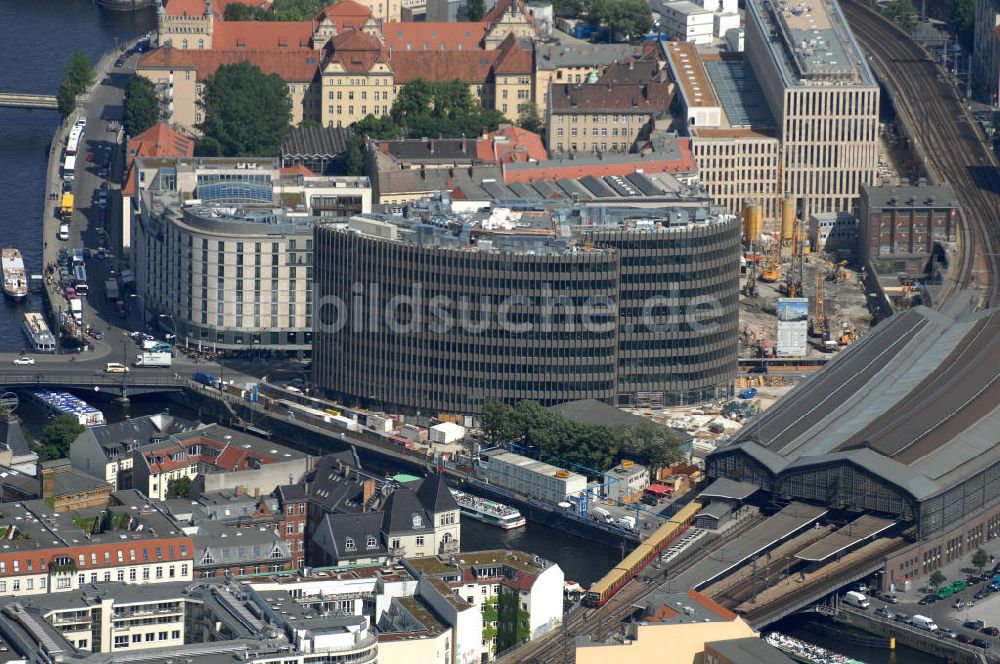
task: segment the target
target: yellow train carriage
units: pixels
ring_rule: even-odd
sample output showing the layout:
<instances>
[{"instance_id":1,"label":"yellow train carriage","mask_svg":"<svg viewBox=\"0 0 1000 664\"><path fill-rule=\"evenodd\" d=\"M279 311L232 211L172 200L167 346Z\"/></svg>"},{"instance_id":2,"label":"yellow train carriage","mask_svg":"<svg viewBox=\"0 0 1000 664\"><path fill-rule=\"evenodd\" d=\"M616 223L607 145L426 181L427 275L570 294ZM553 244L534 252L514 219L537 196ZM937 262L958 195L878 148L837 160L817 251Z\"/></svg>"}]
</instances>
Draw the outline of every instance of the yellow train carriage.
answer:
<instances>
[{"instance_id":1,"label":"yellow train carriage","mask_svg":"<svg viewBox=\"0 0 1000 664\"><path fill-rule=\"evenodd\" d=\"M601 606L623 586L633 578L677 537L687 529L702 506L698 501L692 501L654 531L650 537L642 543L602 578L591 586L584 598L584 603L591 606Z\"/></svg>"}]
</instances>

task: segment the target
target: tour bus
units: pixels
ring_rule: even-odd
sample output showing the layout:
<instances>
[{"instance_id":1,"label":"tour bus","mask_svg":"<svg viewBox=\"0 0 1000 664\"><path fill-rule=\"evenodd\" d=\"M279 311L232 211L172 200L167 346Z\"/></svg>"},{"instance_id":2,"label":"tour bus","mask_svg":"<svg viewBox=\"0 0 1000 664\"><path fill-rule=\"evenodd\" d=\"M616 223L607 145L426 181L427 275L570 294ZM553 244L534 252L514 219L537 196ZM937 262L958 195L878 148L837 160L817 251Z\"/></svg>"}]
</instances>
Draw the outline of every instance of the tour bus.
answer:
<instances>
[{"instance_id":1,"label":"tour bus","mask_svg":"<svg viewBox=\"0 0 1000 664\"><path fill-rule=\"evenodd\" d=\"M67 156L75 156L79 150L83 135L83 128L77 124L72 129L69 135L65 152Z\"/></svg>"},{"instance_id":2,"label":"tour bus","mask_svg":"<svg viewBox=\"0 0 1000 664\"><path fill-rule=\"evenodd\" d=\"M62 168L62 176L64 180L71 181L75 178L75 169L76 157L72 155L67 155Z\"/></svg>"},{"instance_id":3,"label":"tour bus","mask_svg":"<svg viewBox=\"0 0 1000 664\"><path fill-rule=\"evenodd\" d=\"M86 269L84 265L78 265L74 268L75 286L76 292L80 294L87 294L88 290Z\"/></svg>"}]
</instances>

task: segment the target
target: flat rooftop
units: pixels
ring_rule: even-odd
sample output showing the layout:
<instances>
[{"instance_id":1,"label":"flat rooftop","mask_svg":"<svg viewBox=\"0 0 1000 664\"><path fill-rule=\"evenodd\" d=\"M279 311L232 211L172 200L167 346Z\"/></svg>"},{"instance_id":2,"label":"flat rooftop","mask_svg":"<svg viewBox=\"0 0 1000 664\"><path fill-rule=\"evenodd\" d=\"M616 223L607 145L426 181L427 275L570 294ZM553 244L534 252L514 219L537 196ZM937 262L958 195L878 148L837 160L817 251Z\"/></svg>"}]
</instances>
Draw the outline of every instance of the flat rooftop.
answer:
<instances>
[{"instance_id":1,"label":"flat rooftop","mask_svg":"<svg viewBox=\"0 0 1000 664\"><path fill-rule=\"evenodd\" d=\"M836 86L849 85L876 85L864 54L857 43L836 0L747 0L748 20L756 21L787 86L806 85Z\"/></svg>"},{"instance_id":2,"label":"flat rooftop","mask_svg":"<svg viewBox=\"0 0 1000 664\"><path fill-rule=\"evenodd\" d=\"M704 558L689 569L670 581L671 587L682 587L695 588L705 585L734 569L753 556L765 550L786 537L804 528L826 514L827 509L798 502L792 502L781 510L728 544Z\"/></svg>"}]
</instances>

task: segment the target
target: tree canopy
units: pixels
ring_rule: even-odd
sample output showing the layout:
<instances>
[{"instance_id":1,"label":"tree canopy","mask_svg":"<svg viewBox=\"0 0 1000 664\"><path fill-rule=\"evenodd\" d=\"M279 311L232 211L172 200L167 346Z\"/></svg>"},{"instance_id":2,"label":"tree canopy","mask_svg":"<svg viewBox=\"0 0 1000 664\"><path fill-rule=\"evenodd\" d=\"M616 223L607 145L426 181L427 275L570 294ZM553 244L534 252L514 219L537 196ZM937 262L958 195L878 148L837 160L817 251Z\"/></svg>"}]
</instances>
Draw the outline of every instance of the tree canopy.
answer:
<instances>
[{"instance_id":1,"label":"tree canopy","mask_svg":"<svg viewBox=\"0 0 1000 664\"><path fill-rule=\"evenodd\" d=\"M222 66L206 82L201 103L206 117L199 127L204 132L204 138L199 144L199 153L208 156L213 153L229 156L255 156L276 154L290 129L291 105L288 88L284 81L277 74L264 74L256 65L245 61Z\"/></svg>"},{"instance_id":2,"label":"tree canopy","mask_svg":"<svg viewBox=\"0 0 1000 664\"><path fill-rule=\"evenodd\" d=\"M331 0L274 0L269 7L257 6L252 6L237 2L229 3L226 7L223 18L228 21L310 21L328 4L332 4Z\"/></svg>"},{"instance_id":3,"label":"tree canopy","mask_svg":"<svg viewBox=\"0 0 1000 664\"><path fill-rule=\"evenodd\" d=\"M535 133L540 134L544 131L545 127L543 122L539 115L537 106L533 102L526 105L525 109L520 115L517 122L517 126L528 131Z\"/></svg>"},{"instance_id":4,"label":"tree canopy","mask_svg":"<svg viewBox=\"0 0 1000 664\"><path fill-rule=\"evenodd\" d=\"M643 0L557 0L552 4L557 15L567 17L587 17L595 27L604 27L611 37L616 33L620 33L627 38L635 38L648 33L652 25L652 13L648 4Z\"/></svg>"},{"instance_id":5,"label":"tree canopy","mask_svg":"<svg viewBox=\"0 0 1000 664\"><path fill-rule=\"evenodd\" d=\"M885 16L897 23L905 32L910 33L916 28L917 22L917 17L915 8L911 0L894 0L891 4L887 6L884 12Z\"/></svg>"},{"instance_id":6,"label":"tree canopy","mask_svg":"<svg viewBox=\"0 0 1000 664\"><path fill-rule=\"evenodd\" d=\"M465 19L468 21L481 21L485 13L486 9L485 4L485 0L467 0L465 8Z\"/></svg>"},{"instance_id":7,"label":"tree canopy","mask_svg":"<svg viewBox=\"0 0 1000 664\"><path fill-rule=\"evenodd\" d=\"M950 19L959 42L967 51L972 51L974 42L975 20L975 0L956 0L951 14Z\"/></svg>"},{"instance_id":8,"label":"tree canopy","mask_svg":"<svg viewBox=\"0 0 1000 664\"><path fill-rule=\"evenodd\" d=\"M472 97L467 84L457 79L438 83L433 83L423 79L417 79L403 85L390 111L390 116L375 117L371 114L353 125L356 135L379 139L397 138L403 136L411 138L430 137L456 138L464 136L480 136L483 132L494 131L505 118L501 112L484 108Z\"/></svg>"},{"instance_id":9,"label":"tree canopy","mask_svg":"<svg viewBox=\"0 0 1000 664\"><path fill-rule=\"evenodd\" d=\"M188 498L192 480L190 477L180 477L168 481L167 498Z\"/></svg>"},{"instance_id":10,"label":"tree canopy","mask_svg":"<svg viewBox=\"0 0 1000 664\"><path fill-rule=\"evenodd\" d=\"M125 92L123 122L126 133L130 136L136 136L156 124L159 120L159 106L154 87L150 80L136 74L130 79Z\"/></svg>"},{"instance_id":11,"label":"tree canopy","mask_svg":"<svg viewBox=\"0 0 1000 664\"><path fill-rule=\"evenodd\" d=\"M43 431L42 438L38 441L36 450L40 461L46 461L68 457L70 445L85 429L76 418L70 415L63 415L55 418L47 424Z\"/></svg>"},{"instance_id":12,"label":"tree canopy","mask_svg":"<svg viewBox=\"0 0 1000 664\"><path fill-rule=\"evenodd\" d=\"M94 83L95 77L90 58L81 51L77 50L72 53L66 67L66 71L58 89L57 100L59 109L63 116L69 116L76 109L76 98Z\"/></svg>"},{"instance_id":13,"label":"tree canopy","mask_svg":"<svg viewBox=\"0 0 1000 664\"><path fill-rule=\"evenodd\" d=\"M608 426L583 423L571 420L532 401L521 401L516 406L495 402L488 403L484 410L481 428L487 440L494 445L509 441L537 452L540 459L559 465L567 463L602 472L612 467L620 457L625 456L642 461L652 468L665 467L684 459L679 447L680 439L671 429L651 423L634 426Z\"/></svg>"}]
</instances>

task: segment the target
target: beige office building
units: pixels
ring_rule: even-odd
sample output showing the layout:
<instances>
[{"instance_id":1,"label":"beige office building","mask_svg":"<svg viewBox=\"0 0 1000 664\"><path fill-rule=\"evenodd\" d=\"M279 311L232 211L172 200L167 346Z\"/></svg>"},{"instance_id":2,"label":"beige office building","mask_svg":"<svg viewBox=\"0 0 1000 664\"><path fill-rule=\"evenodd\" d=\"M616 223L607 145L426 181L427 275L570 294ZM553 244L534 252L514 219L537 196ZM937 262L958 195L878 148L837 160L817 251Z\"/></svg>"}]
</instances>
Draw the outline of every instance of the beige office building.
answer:
<instances>
[{"instance_id":1,"label":"beige office building","mask_svg":"<svg viewBox=\"0 0 1000 664\"><path fill-rule=\"evenodd\" d=\"M371 211L371 192L368 177L320 177L280 168L274 159L141 159L136 162L139 169L139 216L133 227L134 265L138 290L147 317L162 316L173 322L179 342L212 348L232 354L302 355L311 351L312 321L312 261L313 227L319 219L333 220Z\"/></svg>"},{"instance_id":2,"label":"beige office building","mask_svg":"<svg viewBox=\"0 0 1000 664\"><path fill-rule=\"evenodd\" d=\"M861 186L874 182L877 165L879 87L838 5L831 0L803 0L795 4L766 0L748 0L746 15L746 52L777 125L782 145L782 180L784 192L799 199L801 217L805 219L816 212L851 211L860 193Z\"/></svg>"}]
</instances>

